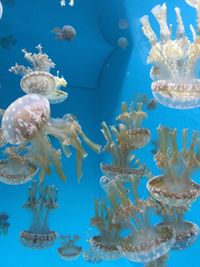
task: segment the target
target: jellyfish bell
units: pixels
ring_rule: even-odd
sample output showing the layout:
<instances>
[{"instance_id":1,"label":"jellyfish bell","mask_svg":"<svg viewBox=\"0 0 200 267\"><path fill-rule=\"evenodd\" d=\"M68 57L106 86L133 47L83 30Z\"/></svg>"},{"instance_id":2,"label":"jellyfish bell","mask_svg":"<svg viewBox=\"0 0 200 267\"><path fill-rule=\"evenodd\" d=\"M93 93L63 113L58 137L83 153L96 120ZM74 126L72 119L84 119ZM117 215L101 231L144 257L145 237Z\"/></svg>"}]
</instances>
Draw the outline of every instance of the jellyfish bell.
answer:
<instances>
[{"instance_id":1,"label":"jellyfish bell","mask_svg":"<svg viewBox=\"0 0 200 267\"><path fill-rule=\"evenodd\" d=\"M57 239L57 233L54 231L50 231L42 233L36 233L29 231L24 231L20 233L20 240L22 245L29 248L34 249L45 249L50 247L54 244Z\"/></svg>"},{"instance_id":2,"label":"jellyfish bell","mask_svg":"<svg viewBox=\"0 0 200 267\"><path fill-rule=\"evenodd\" d=\"M94 247L101 257L105 260L116 260L120 258L121 258L121 254L118 249L117 245L117 241L115 238L112 240L105 240L103 236L93 236L89 241L89 242L93 248Z\"/></svg>"},{"instance_id":3,"label":"jellyfish bell","mask_svg":"<svg viewBox=\"0 0 200 267\"><path fill-rule=\"evenodd\" d=\"M29 73L22 78L20 82L20 85L23 91L27 94L38 94L46 96L49 99L50 103L54 104L62 102L67 98L68 94L60 89L61 86L67 87L67 83L64 78L60 78L51 74L52 73L41 71L35 71Z\"/></svg>"},{"instance_id":4,"label":"jellyfish bell","mask_svg":"<svg viewBox=\"0 0 200 267\"><path fill-rule=\"evenodd\" d=\"M29 94L19 98L8 107L5 112L2 121L2 130L8 143L16 145L23 144L23 143L32 139L38 135L43 128L48 122L50 115L50 106L48 100L44 97L40 95L33 94Z\"/></svg>"},{"instance_id":5,"label":"jellyfish bell","mask_svg":"<svg viewBox=\"0 0 200 267\"><path fill-rule=\"evenodd\" d=\"M126 237L127 238L122 238L117 246L119 250L125 258L135 262L145 263L150 262L160 257L165 254L170 250L173 245L175 241L175 232L171 226L165 225L159 226L161 225L157 225L154 229L149 229L143 233L140 234L136 236L135 235Z\"/></svg>"},{"instance_id":6,"label":"jellyfish bell","mask_svg":"<svg viewBox=\"0 0 200 267\"><path fill-rule=\"evenodd\" d=\"M196 200L199 195L200 191L200 186L193 181L188 179L184 181L180 181L179 178L174 184L169 181L163 176L156 176L148 181L147 184L147 188L153 198L165 205L172 207L185 207L189 205L194 201Z\"/></svg>"},{"instance_id":7,"label":"jellyfish bell","mask_svg":"<svg viewBox=\"0 0 200 267\"><path fill-rule=\"evenodd\" d=\"M128 130L129 142L129 144L133 147L137 148L141 148L147 145L151 137L151 133L149 129L145 128L134 128L136 129L132 129Z\"/></svg>"},{"instance_id":8,"label":"jellyfish bell","mask_svg":"<svg viewBox=\"0 0 200 267\"><path fill-rule=\"evenodd\" d=\"M82 251L82 247L75 244L75 242L81 237L77 236L74 236L74 238L70 238L70 236L61 236L62 241L62 246L58 248L58 253L61 258L67 261L71 261L76 259L81 255Z\"/></svg>"},{"instance_id":9,"label":"jellyfish bell","mask_svg":"<svg viewBox=\"0 0 200 267\"><path fill-rule=\"evenodd\" d=\"M38 167L29 161L20 161L19 159L11 158L10 159L4 160L0 160L0 182L11 185L16 185L23 184L33 179L33 178L36 174L38 170Z\"/></svg>"},{"instance_id":10,"label":"jellyfish bell","mask_svg":"<svg viewBox=\"0 0 200 267\"><path fill-rule=\"evenodd\" d=\"M179 223L173 223L173 225L172 225L175 231L175 241L172 248L174 250L183 250L189 247L195 242L198 237L199 233L199 226L196 224L192 222L188 221L183 221ZM164 223L160 223L159 225L164 225Z\"/></svg>"},{"instance_id":11,"label":"jellyfish bell","mask_svg":"<svg viewBox=\"0 0 200 267\"><path fill-rule=\"evenodd\" d=\"M102 171L105 175L106 176L112 179L117 177L122 179L127 180L130 175L135 175L142 176L144 174L144 170L137 168L125 168L118 166L116 166L112 164L107 164L101 163L100 167Z\"/></svg>"}]
</instances>

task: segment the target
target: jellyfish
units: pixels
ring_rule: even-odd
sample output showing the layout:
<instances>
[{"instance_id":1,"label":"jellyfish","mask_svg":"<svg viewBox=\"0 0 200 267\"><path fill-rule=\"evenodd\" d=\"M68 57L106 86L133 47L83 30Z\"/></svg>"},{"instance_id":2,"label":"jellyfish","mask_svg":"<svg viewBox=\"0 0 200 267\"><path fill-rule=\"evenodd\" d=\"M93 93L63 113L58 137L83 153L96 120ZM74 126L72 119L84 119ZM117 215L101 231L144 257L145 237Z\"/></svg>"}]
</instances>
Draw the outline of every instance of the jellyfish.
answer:
<instances>
[{"instance_id":1,"label":"jellyfish","mask_svg":"<svg viewBox=\"0 0 200 267\"><path fill-rule=\"evenodd\" d=\"M57 76L55 76L50 73L51 69L55 67L54 62L49 58L47 54L43 53L41 44L35 47L39 52L33 54L24 49L22 51L26 60L32 65L32 68L16 64L8 70L17 75L23 76L20 82L21 89L27 94L39 94L44 96L48 98L51 103L58 103L62 102L67 99L68 94L60 89L62 86L67 87L67 82L63 77L59 78L59 72L57 72Z\"/></svg>"},{"instance_id":2,"label":"jellyfish","mask_svg":"<svg viewBox=\"0 0 200 267\"><path fill-rule=\"evenodd\" d=\"M80 137L95 151L99 153L100 147L89 140L82 130L80 126L73 116L70 114L65 115L62 119L56 119L50 118L50 106L47 98L41 95L29 94L15 100L5 111L2 121L2 130L7 142L13 145L22 145L26 148L23 157L22 155L23 160L28 160L41 167L40 178L42 182L46 174L51 174L51 166L55 167L57 174L65 181L65 176L63 172L60 157L61 157L61 153L60 149L56 150L53 147L48 136L53 136L58 139L61 145L64 156L70 157L71 153L68 146L70 145L76 149L76 166L77 174L79 181L82 174L82 160L88 155L82 147Z\"/></svg>"},{"instance_id":3,"label":"jellyfish","mask_svg":"<svg viewBox=\"0 0 200 267\"><path fill-rule=\"evenodd\" d=\"M52 32L56 34L56 39L61 40L72 41L76 36L76 31L73 26L68 25L66 25L61 28L59 27L53 28Z\"/></svg>"},{"instance_id":4,"label":"jellyfish","mask_svg":"<svg viewBox=\"0 0 200 267\"><path fill-rule=\"evenodd\" d=\"M149 216L151 211L153 207L152 201L149 199L145 200L139 199L136 191L138 187L135 187L135 181L132 177L130 180L130 185L132 189L133 195L133 201L128 194L127 196L127 191L123 190L116 186L114 191L110 194L109 198L113 209L113 222L120 224L122 228L128 230L128 236L123 236L117 244L118 249L122 255L124 257L130 260L130 261L144 263L151 262L159 258L170 250L173 245L175 241L175 233L172 226L168 225L151 225Z\"/></svg>"},{"instance_id":5,"label":"jellyfish","mask_svg":"<svg viewBox=\"0 0 200 267\"><path fill-rule=\"evenodd\" d=\"M177 138L177 129L169 129L165 127L160 126L158 129L158 136L159 148L157 152L154 157L157 165L164 173L151 179L147 184L148 189L153 198L165 205L173 207L186 207L196 200L199 195L200 190L200 186L193 181L191 176L194 171L200 167L200 148L199 135L197 131L193 131L192 139L188 147L188 129L183 129L182 134L182 148L179 152Z\"/></svg>"},{"instance_id":6,"label":"jellyfish","mask_svg":"<svg viewBox=\"0 0 200 267\"><path fill-rule=\"evenodd\" d=\"M150 74L151 79L153 80L151 88L155 99L162 104L169 107L179 109L188 109L200 106L200 81L197 76L198 63L200 56L200 44L199 40L200 28L199 18L200 10L200 5L195 5L199 1L186 0L186 2L195 8L197 12L197 30L194 29L193 25L189 25L193 38L191 42L185 33L185 29L181 15L180 9L176 6L175 10L177 22L176 37L173 39L173 25L167 26L167 8L166 3L154 7L151 11L160 26L160 41L151 27L148 16L146 15L141 18L140 21L142 25L142 29L144 34L148 39L151 45L151 49L146 63L153 65Z\"/></svg>"},{"instance_id":7,"label":"jellyfish","mask_svg":"<svg viewBox=\"0 0 200 267\"><path fill-rule=\"evenodd\" d=\"M128 28L129 24L127 20L128 19L122 18L121 18L118 23L118 25L119 29L124 30Z\"/></svg>"},{"instance_id":8,"label":"jellyfish","mask_svg":"<svg viewBox=\"0 0 200 267\"><path fill-rule=\"evenodd\" d=\"M62 236L60 237L62 241L62 246L58 248L58 253L61 258L68 261L74 260L78 258L82 252L82 247L81 247L77 245L76 246L76 242L81 238L79 236L75 235L74 236L72 239L70 236Z\"/></svg>"},{"instance_id":9,"label":"jellyfish","mask_svg":"<svg viewBox=\"0 0 200 267\"><path fill-rule=\"evenodd\" d=\"M117 42L118 46L121 48L126 49L129 43L127 39L128 38L122 37L120 37Z\"/></svg>"},{"instance_id":10,"label":"jellyfish","mask_svg":"<svg viewBox=\"0 0 200 267\"><path fill-rule=\"evenodd\" d=\"M171 225L175 231L175 242L173 245L172 249L175 250L182 250L187 248L193 244L196 240L199 234L199 226L196 224L192 222L184 220L185 213L189 210L189 207L185 208L186 207L173 207L165 206L158 202L155 202L155 207L158 214L162 216L162 218L163 222L159 224L162 225Z\"/></svg>"},{"instance_id":11,"label":"jellyfish","mask_svg":"<svg viewBox=\"0 0 200 267\"><path fill-rule=\"evenodd\" d=\"M0 182L11 185L17 185L26 183L34 178L37 173L38 169L38 166L34 164L29 160L25 160L16 153L16 149L19 153L20 148L18 147L13 150L12 148L8 148L3 152L6 154L7 158L2 160L0 160Z\"/></svg>"},{"instance_id":12,"label":"jellyfish","mask_svg":"<svg viewBox=\"0 0 200 267\"><path fill-rule=\"evenodd\" d=\"M109 177L116 177L117 175L121 176L122 180L127 178L130 175L143 175L147 170L146 166L140 162L140 161L135 155L130 152L144 146L147 144L150 138L150 131L145 128L141 128L142 119L146 118L146 113L141 110L141 104L138 104L138 110L134 111L132 103L129 113L128 107L126 103L122 103L122 113L115 119L119 122L118 126L111 126L110 129L104 121L102 124L102 132L107 142L103 149L104 152L108 152L112 154L113 161L112 164L101 164L101 168L105 175Z\"/></svg>"},{"instance_id":13,"label":"jellyfish","mask_svg":"<svg viewBox=\"0 0 200 267\"><path fill-rule=\"evenodd\" d=\"M8 221L9 217L7 213L3 212L1 213L0 214L0 235L7 235L8 233L8 229L10 225Z\"/></svg>"},{"instance_id":14,"label":"jellyfish","mask_svg":"<svg viewBox=\"0 0 200 267\"><path fill-rule=\"evenodd\" d=\"M120 238L121 226L117 223L115 223L111 220L113 219L112 215L112 210L108 207L104 201L101 202L97 200L95 200L95 215L91 220L91 225L96 227L100 235L96 235L92 237L89 241L90 246L89 250L84 253L84 257L88 261L95 263L104 260L116 260L120 258L120 256L121 256L117 247L118 241L119 243L121 236Z\"/></svg>"},{"instance_id":15,"label":"jellyfish","mask_svg":"<svg viewBox=\"0 0 200 267\"><path fill-rule=\"evenodd\" d=\"M49 247L53 245L57 238L57 232L50 230L48 224L48 220L50 212L57 208L58 208L58 189L53 186L44 186L44 184L37 185L35 180L29 188L28 194L28 198L26 202L23 207L31 211L33 216L32 223L29 229L25 230L20 233L20 240L22 245L34 249L44 249Z\"/></svg>"},{"instance_id":16,"label":"jellyfish","mask_svg":"<svg viewBox=\"0 0 200 267\"><path fill-rule=\"evenodd\" d=\"M60 0L60 4L62 7L66 5L66 1L64 0ZM72 6L74 5L74 0L69 0L69 5Z\"/></svg>"}]
</instances>

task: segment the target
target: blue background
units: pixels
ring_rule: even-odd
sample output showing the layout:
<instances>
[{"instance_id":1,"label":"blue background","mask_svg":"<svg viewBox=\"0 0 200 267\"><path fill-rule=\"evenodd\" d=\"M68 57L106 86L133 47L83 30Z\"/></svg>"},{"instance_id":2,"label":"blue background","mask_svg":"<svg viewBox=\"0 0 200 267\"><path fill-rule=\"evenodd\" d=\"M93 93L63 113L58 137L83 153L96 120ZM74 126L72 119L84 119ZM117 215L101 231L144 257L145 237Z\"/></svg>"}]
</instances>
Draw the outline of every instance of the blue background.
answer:
<instances>
[{"instance_id":1,"label":"blue background","mask_svg":"<svg viewBox=\"0 0 200 267\"><path fill-rule=\"evenodd\" d=\"M148 13L154 29L158 32L158 27L150 11L160 1L122 0L76 0L73 8L68 6L61 8L58 0L15 0L14 4L7 5L3 1L4 9L3 17L0 21L0 36L12 34L17 37L17 43L12 49L7 50L0 47L0 107L5 108L17 98L24 94L19 86L20 78L8 72L9 68L16 63L25 64L21 51L22 47L33 53L35 46L41 43L45 51L56 64L56 68L68 81L67 91L69 95L69 99L61 104L52 106L52 116L62 116L68 112L76 115L83 129L91 139L104 145L104 140L100 132L100 125L102 120L106 120L108 124L113 124L115 116L119 113L120 105L122 101L130 102L138 92L145 93L152 97L150 88L151 82L149 75L150 67L146 63L149 45L142 33L139 18ZM89 230L90 219L93 215L93 197L103 198L104 194L99 184L101 173L99 166L101 161L107 157L97 155L88 149L89 155L84 162L84 174L79 185L76 180L75 171L74 154L70 160L63 160L63 165L69 177L66 183L61 183L54 173L51 177L46 177L46 182L56 184L59 189L59 209L52 213L50 220L50 228L57 230L59 234L79 234L82 238L80 243L85 249L87 245L85 241L89 236ZM11 225L7 237L0 236L0 267L39 267L44 266L55 267L70 266L68 267L91 266L81 258L72 262L66 262L59 258L56 251L59 246L59 241L52 247L46 250L38 251L26 248L21 245L19 239L19 233L30 225L31 219L30 214L22 208L27 196L27 191L29 184L18 186L8 186L0 183L0 211L6 211L10 217L9 221ZM185 127L199 130L199 109L189 110L174 110L158 105L157 109L149 113L149 118L144 124L152 131L152 140L156 140L156 128L160 124L181 129ZM181 252L172 252L168 265L172 267L199 267L198 255L200 250L200 240L191 247ZM195 11L181 0L168 0L168 19L174 26L176 21L174 7L180 6L187 33L191 36L189 32L189 23L195 24ZM58 41L50 30L57 26L63 27L66 23L74 26L77 32L77 38L72 42ZM155 175L159 173L155 166L151 152L152 147L150 143L146 148L142 149L138 153L142 160L151 168ZM100 267L122 266L126 267L139 265L123 259L118 261L99 263ZM200 224L199 202L197 201L188 215L188 219ZM128 39L129 45L125 50L117 46L117 39L124 36ZM128 19L129 27L125 30L119 29L118 24L121 18ZM141 190L146 191L144 183Z\"/></svg>"}]
</instances>

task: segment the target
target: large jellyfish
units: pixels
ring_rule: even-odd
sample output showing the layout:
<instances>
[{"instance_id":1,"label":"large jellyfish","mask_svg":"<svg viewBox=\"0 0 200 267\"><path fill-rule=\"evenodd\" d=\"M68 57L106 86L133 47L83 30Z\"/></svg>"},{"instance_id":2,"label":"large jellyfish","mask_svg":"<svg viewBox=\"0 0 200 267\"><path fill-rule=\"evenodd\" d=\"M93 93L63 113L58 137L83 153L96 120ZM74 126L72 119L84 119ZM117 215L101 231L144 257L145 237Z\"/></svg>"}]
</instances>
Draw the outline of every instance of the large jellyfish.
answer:
<instances>
[{"instance_id":1,"label":"large jellyfish","mask_svg":"<svg viewBox=\"0 0 200 267\"><path fill-rule=\"evenodd\" d=\"M80 126L73 116L69 114L62 119L54 119L50 118L50 106L47 98L41 95L29 94L18 99L9 106L5 112L2 121L2 130L7 142L13 145L25 145L26 151L22 158L30 161L41 166L40 178L42 182L46 174L51 173L51 166L54 166L58 175L63 179L65 179L60 160L61 154L61 150L55 150L52 146L48 135L51 135L58 139L61 145L64 154L68 157L72 154L71 153L68 146L70 145L76 149L76 167L78 179L80 179L82 172L82 161L87 155L81 144L80 136L94 151L99 152L100 147L89 140L82 130Z\"/></svg>"},{"instance_id":2,"label":"large jellyfish","mask_svg":"<svg viewBox=\"0 0 200 267\"><path fill-rule=\"evenodd\" d=\"M153 198L154 198L165 205L179 207L186 207L192 203L199 195L200 190L200 186L193 181L191 176L193 172L200 167L200 148L199 135L197 131L193 131L192 139L188 147L188 129L183 129L182 134L182 148L179 152L178 146L177 135L177 129L169 129L165 127L159 126L158 131L159 149L154 158L158 167L164 172L163 174L153 178L147 183L147 187Z\"/></svg>"},{"instance_id":3,"label":"large jellyfish","mask_svg":"<svg viewBox=\"0 0 200 267\"><path fill-rule=\"evenodd\" d=\"M82 252L82 247L81 247L77 245L76 246L76 242L80 239L80 237L76 235L72 238L69 235L65 236L60 236L60 237L62 241L62 246L58 248L58 253L62 259L69 261L74 260L78 258Z\"/></svg>"},{"instance_id":4,"label":"large jellyfish","mask_svg":"<svg viewBox=\"0 0 200 267\"><path fill-rule=\"evenodd\" d=\"M35 249L44 249L49 247L53 245L57 238L57 232L49 230L48 221L49 213L54 209L58 208L58 198L57 200L58 190L53 186L44 186L43 184L37 185L35 180L30 188L29 186L28 199L26 203L25 202L24 208L30 209L32 213L33 218L32 223L29 229L24 231L20 233L20 240L23 245L30 248Z\"/></svg>"},{"instance_id":5,"label":"large jellyfish","mask_svg":"<svg viewBox=\"0 0 200 267\"><path fill-rule=\"evenodd\" d=\"M194 108L200 106L200 81L197 76L197 66L200 55L200 24L199 19L200 9L200 5L194 3L199 3L199 1L186 0L186 2L193 6L197 12L197 30L190 24L190 28L193 38L191 42L185 34L185 30L181 15L180 9L177 7L175 8L177 23L176 37L173 40L172 26L168 27L167 22L167 8L166 4L155 6L151 11L158 22L160 27L160 40L159 40L151 27L148 16L146 15L141 18L142 29L152 46L147 61L148 64L153 64L150 74L152 81L153 79L152 87L152 91L155 98L162 104L173 108L184 109Z\"/></svg>"},{"instance_id":6,"label":"large jellyfish","mask_svg":"<svg viewBox=\"0 0 200 267\"><path fill-rule=\"evenodd\" d=\"M39 52L34 54L30 53L25 49L21 50L24 54L25 59L32 65L32 68L16 64L8 70L13 73L18 75L22 75L23 77L20 82L20 85L23 91L28 94L40 94L46 96L51 103L59 103L64 101L68 97L67 93L59 89L62 86L66 87L67 83L63 77L59 78L59 72L57 72L57 76L55 76L50 73L51 69L55 67L54 62L49 58L47 54L43 53L40 43L36 48Z\"/></svg>"},{"instance_id":7,"label":"large jellyfish","mask_svg":"<svg viewBox=\"0 0 200 267\"><path fill-rule=\"evenodd\" d=\"M116 119L119 123L117 127L113 126L109 128L105 122L102 123L102 132L107 142L102 151L108 152L112 154L113 161L111 165L105 164L101 164L101 168L105 175L109 177L119 175L122 179L124 176L125 180L129 175L133 174L140 175L144 174L145 170L144 164L141 164L139 160L131 152L146 145L150 138L150 131L147 129L141 126L143 120L146 118L147 114L142 111L142 107L140 103L138 103L138 109L134 111L134 106L132 102L129 110L128 106L124 101L121 108L122 112ZM132 161L134 166L130 166Z\"/></svg>"}]
</instances>

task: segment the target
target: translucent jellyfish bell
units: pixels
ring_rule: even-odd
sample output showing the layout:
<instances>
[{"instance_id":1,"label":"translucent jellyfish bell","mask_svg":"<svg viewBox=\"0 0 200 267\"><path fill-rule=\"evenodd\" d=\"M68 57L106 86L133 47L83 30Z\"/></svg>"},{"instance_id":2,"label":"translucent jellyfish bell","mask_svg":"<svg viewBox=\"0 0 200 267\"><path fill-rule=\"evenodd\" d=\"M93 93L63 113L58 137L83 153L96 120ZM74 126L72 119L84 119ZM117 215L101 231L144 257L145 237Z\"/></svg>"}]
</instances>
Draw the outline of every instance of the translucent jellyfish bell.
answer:
<instances>
[{"instance_id":1,"label":"translucent jellyfish bell","mask_svg":"<svg viewBox=\"0 0 200 267\"><path fill-rule=\"evenodd\" d=\"M59 78L59 72L57 72L57 76L51 75L50 70L56 66L53 61L49 58L47 54L43 53L41 44L36 47L39 52L34 54L30 53L25 49L22 50L24 54L25 59L32 65L32 68L17 64L9 69L9 71L15 74L23 76L20 82L21 89L27 94L38 94L43 95L48 98L51 103L58 103L62 102L67 98L68 94L60 89L62 86L67 87L67 82L63 77Z\"/></svg>"},{"instance_id":2,"label":"translucent jellyfish bell","mask_svg":"<svg viewBox=\"0 0 200 267\"><path fill-rule=\"evenodd\" d=\"M147 230L142 234L139 233L138 236L130 236L126 238L121 239L121 240L117 246L122 255L128 259L135 262L145 263L150 262L160 257L168 252L171 248L174 243L175 239L175 233L172 227L167 225L165 226L157 226L156 228Z\"/></svg>"},{"instance_id":3,"label":"translucent jellyfish bell","mask_svg":"<svg viewBox=\"0 0 200 267\"><path fill-rule=\"evenodd\" d=\"M82 247L79 246L75 244L80 238L79 236L74 236L74 238L70 238L70 236L62 236L60 237L62 241L62 246L58 248L58 253L61 258L68 261L74 260L78 258L82 252Z\"/></svg>"},{"instance_id":4,"label":"translucent jellyfish bell","mask_svg":"<svg viewBox=\"0 0 200 267\"><path fill-rule=\"evenodd\" d=\"M28 161L21 161L20 159L14 158L10 158L6 160L0 160L0 182L11 185L16 185L23 184L33 179L33 178L36 174L38 170L38 167L27 160Z\"/></svg>"},{"instance_id":5,"label":"translucent jellyfish bell","mask_svg":"<svg viewBox=\"0 0 200 267\"><path fill-rule=\"evenodd\" d=\"M176 36L173 40L172 27L167 26L167 8L166 3L154 7L151 11L160 26L160 41L151 27L148 15L143 16L140 20L144 34L148 38L151 45L152 46L147 60L147 64L153 64L150 75L152 80L152 91L154 96L157 101L166 106L179 109L188 109L198 107L200 106L200 81L197 76L197 66L200 56L200 41L199 43L200 25L198 16L200 9L200 5L195 4L199 1L191 0L185 1L198 10L197 11L197 32L191 24L190 28L193 38L191 42L186 35L180 9L177 7L175 8L177 23Z\"/></svg>"}]
</instances>

